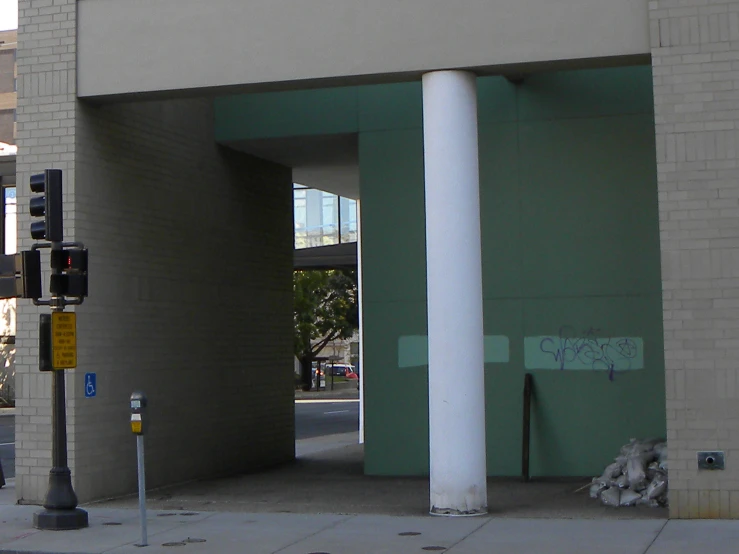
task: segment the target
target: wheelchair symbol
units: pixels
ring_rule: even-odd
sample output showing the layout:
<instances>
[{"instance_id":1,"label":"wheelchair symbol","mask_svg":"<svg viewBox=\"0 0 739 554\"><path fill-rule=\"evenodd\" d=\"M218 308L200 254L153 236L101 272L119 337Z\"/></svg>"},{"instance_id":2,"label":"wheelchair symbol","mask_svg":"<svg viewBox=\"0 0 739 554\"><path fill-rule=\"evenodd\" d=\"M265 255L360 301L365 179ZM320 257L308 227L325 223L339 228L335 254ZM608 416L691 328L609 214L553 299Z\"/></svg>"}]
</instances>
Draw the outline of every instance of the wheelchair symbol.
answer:
<instances>
[{"instance_id":1,"label":"wheelchair symbol","mask_svg":"<svg viewBox=\"0 0 739 554\"><path fill-rule=\"evenodd\" d=\"M96 373L86 373L85 376L85 397L96 397Z\"/></svg>"}]
</instances>

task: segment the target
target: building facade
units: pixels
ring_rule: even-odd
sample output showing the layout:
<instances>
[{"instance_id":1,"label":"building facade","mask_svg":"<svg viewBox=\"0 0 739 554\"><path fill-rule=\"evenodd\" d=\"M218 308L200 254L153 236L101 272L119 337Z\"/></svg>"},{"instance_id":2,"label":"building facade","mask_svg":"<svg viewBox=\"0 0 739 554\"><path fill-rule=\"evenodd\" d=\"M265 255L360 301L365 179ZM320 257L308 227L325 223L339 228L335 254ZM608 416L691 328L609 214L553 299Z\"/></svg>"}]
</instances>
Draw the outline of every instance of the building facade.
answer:
<instances>
[{"instance_id":1,"label":"building facade","mask_svg":"<svg viewBox=\"0 0 739 554\"><path fill-rule=\"evenodd\" d=\"M430 510L453 514L485 512L485 475L515 475L520 447L523 375L535 375L531 473L538 476L595 475L630 437L666 436L669 443L671 516L739 518L739 393L736 365L739 354L739 218L736 75L739 1L667 0L600 0L468 2L317 0L307 7L301 1L167 0L141 2L61 0L49 5L21 0L18 37L18 183L47 166L65 170L66 232L91 248L90 297L79 310L80 368L70 374L70 464L82 500L135 490L125 405L133 388L149 391L153 419L149 458L152 485L279 463L293 456L290 279L292 252L292 181L359 200L365 473L380 475L430 475ZM41 501L50 463L50 378L37 370L37 308L18 302L17 488L20 501ZM698 470L697 451L723 450L727 467L721 471ZM19 186L19 245L28 249L28 191ZM98 371L99 398L86 400L79 374ZM188 458L185 437L195 432L208 438L198 459Z\"/></svg>"}]
</instances>

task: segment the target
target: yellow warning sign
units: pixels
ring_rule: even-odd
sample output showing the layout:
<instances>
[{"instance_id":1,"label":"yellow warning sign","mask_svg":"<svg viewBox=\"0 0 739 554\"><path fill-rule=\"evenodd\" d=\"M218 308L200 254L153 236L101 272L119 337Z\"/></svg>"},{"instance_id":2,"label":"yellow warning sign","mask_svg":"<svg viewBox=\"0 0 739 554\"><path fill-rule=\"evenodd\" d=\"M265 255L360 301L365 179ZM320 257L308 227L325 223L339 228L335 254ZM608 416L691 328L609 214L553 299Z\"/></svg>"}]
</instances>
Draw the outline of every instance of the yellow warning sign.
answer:
<instances>
[{"instance_id":1,"label":"yellow warning sign","mask_svg":"<svg viewBox=\"0 0 739 554\"><path fill-rule=\"evenodd\" d=\"M77 365L76 321L76 314L72 312L52 312L52 324L51 328L52 340L52 365L53 369L64 369L75 368Z\"/></svg>"}]
</instances>

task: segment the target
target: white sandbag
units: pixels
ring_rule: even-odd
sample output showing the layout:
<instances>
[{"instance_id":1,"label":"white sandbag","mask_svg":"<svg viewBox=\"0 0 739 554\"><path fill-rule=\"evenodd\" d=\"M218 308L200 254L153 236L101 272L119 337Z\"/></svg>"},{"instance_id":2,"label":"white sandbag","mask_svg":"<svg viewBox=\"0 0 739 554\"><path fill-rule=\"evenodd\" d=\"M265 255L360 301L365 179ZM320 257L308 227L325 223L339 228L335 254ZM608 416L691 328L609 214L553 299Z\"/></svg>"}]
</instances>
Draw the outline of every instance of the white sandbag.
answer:
<instances>
[{"instance_id":1,"label":"white sandbag","mask_svg":"<svg viewBox=\"0 0 739 554\"><path fill-rule=\"evenodd\" d=\"M652 481L660 470L659 465L659 463L655 461L655 462L650 463L648 467L647 466L646 477L647 479L650 483Z\"/></svg>"},{"instance_id":2,"label":"white sandbag","mask_svg":"<svg viewBox=\"0 0 739 554\"><path fill-rule=\"evenodd\" d=\"M654 446L654 451L656 455L658 462L666 461L667 457L667 442L660 442Z\"/></svg>"},{"instance_id":3,"label":"white sandbag","mask_svg":"<svg viewBox=\"0 0 739 554\"><path fill-rule=\"evenodd\" d=\"M645 496L651 500L656 500L666 494L667 488L667 479L665 475L659 474L650 484L645 495Z\"/></svg>"},{"instance_id":4,"label":"white sandbag","mask_svg":"<svg viewBox=\"0 0 739 554\"><path fill-rule=\"evenodd\" d=\"M653 452L656 444L663 442L661 439L655 439L641 440L631 439L629 443L623 446L620 453L626 457L630 457L635 454L646 452Z\"/></svg>"},{"instance_id":5,"label":"white sandbag","mask_svg":"<svg viewBox=\"0 0 739 554\"><path fill-rule=\"evenodd\" d=\"M628 489L621 491L619 506L634 506L641 498L642 500L642 495L637 492Z\"/></svg>"},{"instance_id":6,"label":"white sandbag","mask_svg":"<svg viewBox=\"0 0 739 554\"><path fill-rule=\"evenodd\" d=\"M590 497L594 499L598 498L602 491L610 487L608 484L600 480L594 480L592 485L590 487L589 491Z\"/></svg>"},{"instance_id":7,"label":"white sandbag","mask_svg":"<svg viewBox=\"0 0 739 554\"><path fill-rule=\"evenodd\" d=\"M604 505L616 507L620 505L621 490L617 488L613 487L605 490L600 494L601 501Z\"/></svg>"},{"instance_id":8,"label":"white sandbag","mask_svg":"<svg viewBox=\"0 0 739 554\"><path fill-rule=\"evenodd\" d=\"M629 485L633 488L644 486L646 482L646 470L644 458L642 454L638 454L630 457L627 463L627 474Z\"/></svg>"},{"instance_id":9,"label":"white sandbag","mask_svg":"<svg viewBox=\"0 0 739 554\"><path fill-rule=\"evenodd\" d=\"M601 479L605 481L614 479L619 477L623 473L623 469L620 463L612 463L606 467L601 477Z\"/></svg>"},{"instance_id":10,"label":"white sandbag","mask_svg":"<svg viewBox=\"0 0 739 554\"><path fill-rule=\"evenodd\" d=\"M628 444L623 445L615 461L607 466L600 477L594 478L590 487L590 498L599 498L605 506L632 506L636 505L665 506L667 502L667 443L662 439L637 440L632 438Z\"/></svg>"}]
</instances>

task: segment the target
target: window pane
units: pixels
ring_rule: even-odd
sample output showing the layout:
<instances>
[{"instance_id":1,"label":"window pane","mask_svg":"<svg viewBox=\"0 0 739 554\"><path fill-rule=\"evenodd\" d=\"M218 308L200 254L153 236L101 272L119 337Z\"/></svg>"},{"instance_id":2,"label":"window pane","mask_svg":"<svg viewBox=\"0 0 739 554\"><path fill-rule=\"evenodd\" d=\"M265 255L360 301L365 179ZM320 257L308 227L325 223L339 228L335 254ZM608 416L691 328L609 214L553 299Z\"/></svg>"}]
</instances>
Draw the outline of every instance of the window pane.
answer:
<instances>
[{"instance_id":1,"label":"window pane","mask_svg":"<svg viewBox=\"0 0 739 554\"><path fill-rule=\"evenodd\" d=\"M341 242L344 243L357 241L357 215L356 200L340 197L341 223Z\"/></svg>"},{"instance_id":2,"label":"window pane","mask_svg":"<svg viewBox=\"0 0 739 554\"><path fill-rule=\"evenodd\" d=\"M294 248L303 248L307 247L307 211L306 206L307 202L305 190L294 190Z\"/></svg>"},{"instance_id":3,"label":"window pane","mask_svg":"<svg viewBox=\"0 0 739 554\"><path fill-rule=\"evenodd\" d=\"M3 190L5 215L4 236L4 252L7 254L14 254L17 250L17 214L16 191L16 187L4 187Z\"/></svg>"},{"instance_id":4,"label":"window pane","mask_svg":"<svg viewBox=\"0 0 739 554\"><path fill-rule=\"evenodd\" d=\"M321 245L330 245L339 243L338 234L338 197L330 193L323 192L322 196L321 215Z\"/></svg>"},{"instance_id":5,"label":"window pane","mask_svg":"<svg viewBox=\"0 0 739 554\"><path fill-rule=\"evenodd\" d=\"M4 252L7 254L14 254L17 250L17 214L16 191L16 187L3 187L3 207L5 212L4 239ZM0 300L0 335L5 336L14 336L16 332L16 299Z\"/></svg>"}]
</instances>

